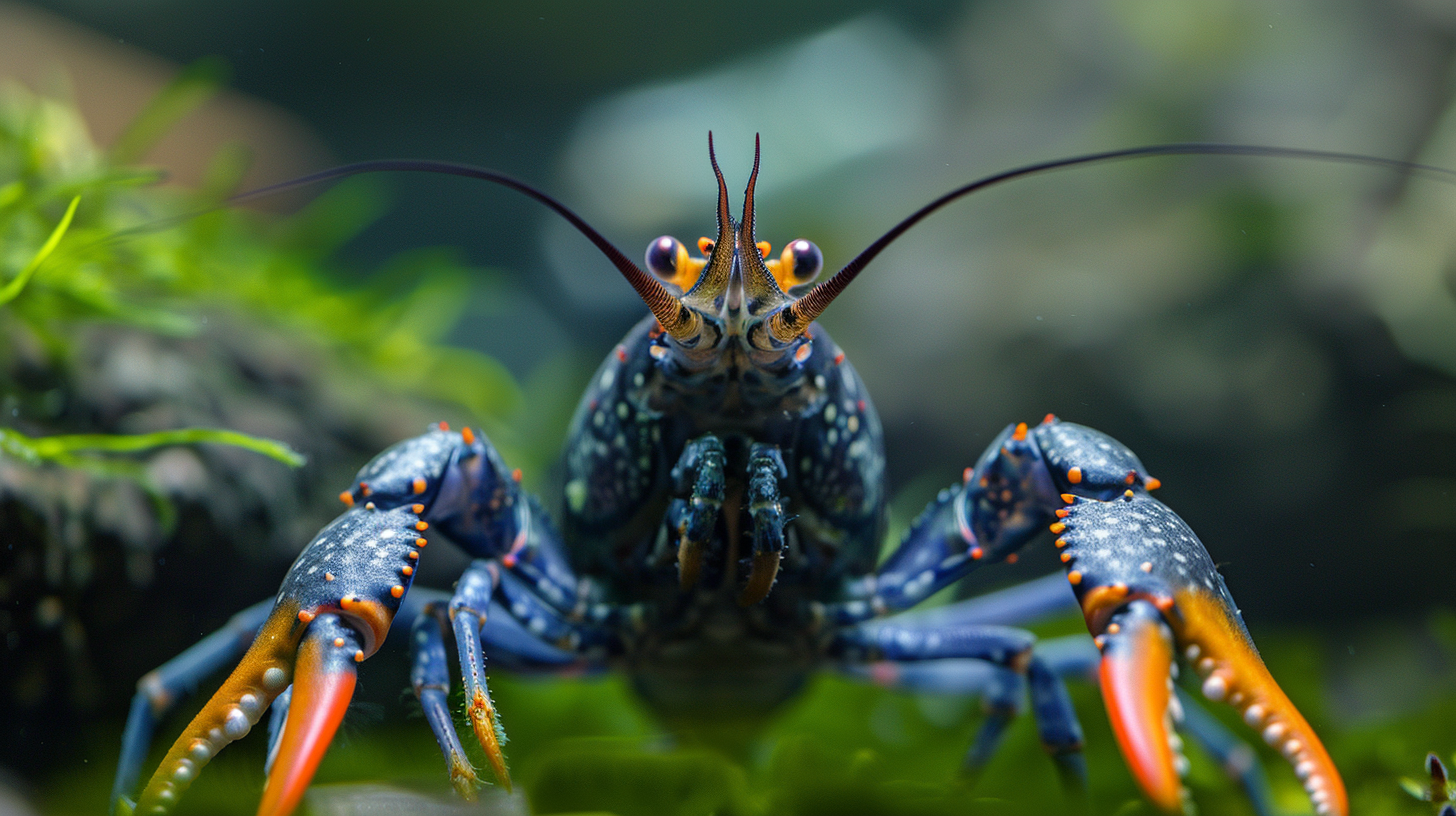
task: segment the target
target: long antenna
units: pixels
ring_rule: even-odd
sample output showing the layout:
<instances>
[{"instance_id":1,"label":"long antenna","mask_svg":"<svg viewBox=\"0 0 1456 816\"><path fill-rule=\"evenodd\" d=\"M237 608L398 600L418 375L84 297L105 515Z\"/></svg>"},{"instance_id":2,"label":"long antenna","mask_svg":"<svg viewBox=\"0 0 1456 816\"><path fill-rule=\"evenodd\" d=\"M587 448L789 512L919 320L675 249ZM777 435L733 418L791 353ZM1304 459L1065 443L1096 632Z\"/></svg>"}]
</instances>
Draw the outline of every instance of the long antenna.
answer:
<instances>
[{"instance_id":1,"label":"long antenna","mask_svg":"<svg viewBox=\"0 0 1456 816\"><path fill-rule=\"evenodd\" d=\"M621 273L669 334L679 339L685 339L695 334L696 316L682 306L676 297L653 277L643 271L600 233L572 210L552 196L527 183L501 173L470 165L441 161L404 159L367 161L341 166L232 196L224 203L235 204L302 186L332 181L362 174L384 172L417 172L452 175L488 181L517 191L543 204L561 216L593 243Z\"/></svg>"},{"instance_id":2,"label":"long antenna","mask_svg":"<svg viewBox=\"0 0 1456 816\"><path fill-rule=\"evenodd\" d=\"M877 239L833 276L816 286L797 301L778 312L768 322L774 339L785 343L802 333L881 251L917 223L951 202L983 189L1017 179L1072 167L1157 156L1200 155L1222 155L1289 158L1374 166L1426 173L1446 182L1456 182L1456 171L1435 166L1358 154L1307 149L1216 143L1171 143L1092 153L1035 163L992 174L947 192L905 218Z\"/></svg>"}]
</instances>

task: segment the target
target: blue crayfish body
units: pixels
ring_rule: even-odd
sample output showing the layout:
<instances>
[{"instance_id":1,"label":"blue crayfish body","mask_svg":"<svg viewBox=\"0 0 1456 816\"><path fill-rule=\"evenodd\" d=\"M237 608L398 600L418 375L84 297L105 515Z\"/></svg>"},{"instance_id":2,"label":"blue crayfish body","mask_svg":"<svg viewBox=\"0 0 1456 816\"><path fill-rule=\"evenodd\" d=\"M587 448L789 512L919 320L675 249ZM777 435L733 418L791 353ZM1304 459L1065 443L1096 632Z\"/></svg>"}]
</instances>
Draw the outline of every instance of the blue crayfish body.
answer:
<instances>
[{"instance_id":1,"label":"blue crayfish body","mask_svg":"<svg viewBox=\"0 0 1456 816\"><path fill-rule=\"evenodd\" d=\"M1175 513L1150 495L1160 484L1126 446L1095 430L1056 419L1010 425L923 511L888 557L878 560L886 525L883 434L868 392L844 354L814 320L884 246L943 204L989 184L1059 166L1130 156L1219 150L1176 144L1027 166L958 188L908 217L833 276L810 289L823 257L809 241L792 241L777 258L755 237L753 200L758 159L736 221L718 168L717 236L699 240L700 257L667 236L648 246L645 273L556 200L513 179L471 168L448 170L518 188L565 216L615 264L652 312L608 356L583 394L566 441L559 529L483 435L441 426L379 454L340 497L350 507L303 550L278 593L140 681L114 787L119 810L165 814L215 753L245 734L272 706L270 768L259 814L287 814L296 807L350 701L357 664L375 652L392 626L409 627L413 686L459 794L472 797L480 779L463 751L448 704L453 657L464 690L466 719L499 781L508 786L503 731L486 685L486 663L541 672L626 671L647 702L666 717L757 717L792 696L814 670L829 668L901 689L951 691L983 698L988 713L965 762L972 774L986 764L1026 697L1044 746L1073 796L1085 787L1081 728L1064 685L1066 677L1099 681L1118 741L1145 794L1162 810L1179 813L1187 803L1179 727L1236 774L1262 813L1271 807L1263 772L1236 738L1173 687L1180 660L1209 700L1227 703L1288 759L1318 813L1345 816L1348 802L1338 773L1315 733L1266 670L1205 547ZM981 567L1009 560L1048 530L1067 572L1061 577L919 612L908 610ZM129 799L159 714L203 675L239 657L238 667L180 736L134 803ZM411 587L415 567L438 532L474 557L450 594ZM1020 624L1079 605L1092 638L1041 646ZM384 162L366 169L441 169L436 163Z\"/></svg>"}]
</instances>

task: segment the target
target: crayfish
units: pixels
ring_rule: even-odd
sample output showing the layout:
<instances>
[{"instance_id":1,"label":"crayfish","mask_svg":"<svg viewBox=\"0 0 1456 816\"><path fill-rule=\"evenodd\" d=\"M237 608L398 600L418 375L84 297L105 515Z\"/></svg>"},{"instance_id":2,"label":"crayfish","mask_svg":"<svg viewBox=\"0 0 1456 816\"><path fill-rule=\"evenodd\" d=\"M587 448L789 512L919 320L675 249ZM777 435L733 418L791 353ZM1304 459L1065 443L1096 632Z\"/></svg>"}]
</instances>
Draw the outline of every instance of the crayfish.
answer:
<instances>
[{"instance_id":1,"label":"crayfish","mask_svg":"<svg viewBox=\"0 0 1456 816\"><path fill-rule=\"evenodd\" d=\"M380 170L446 171L515 188L559 213L601 250L651 311L606 357L580 400L565 444L561 518L554 522L482 433L438 425L377 455L339 497L348 508L304 547L276 594L141 680L124 739L113 799L122 812L166 813L217 752L248 733L272 706L270 768L258 813L280 816L296 809L351 700L358 664L379 650L392 626L408 629L412 684L459 794L470 797L481 781L462 747L448 704L454 655L471 730L498 781L509 786L501 724L487 687L486 661L543 672L624 671L647 704L665 717L764 710L791 698L814 670L834 668L908 690L932 688L998 699L969 754L971 766L987 762L1025 692L1045 749L1069 789L1084 780L1083 735L1063 678L1096 673L1121 750L1148 799L1168 813L1188 807L1179 727L1223 761L1248 752L1172 683L1180 664L1195 673L1204 698L1236 707L1249 727L1288 759L1318 813L1345 816L1348 802L1340 775L1319 738L1266 669L1214 564L1193 531L1153 495L1160 483L1130 449L1099 431L1054 417L1006 426L956 484L940 492L885 559L876 561L887 526L882 430L870 394L846 354L814 321L887 244L945 204L992 184L1064 166L1150 155L1239 153L1412 166L1345 154L1221 145L1168 145L1091 155L1018 168L957 188L912 214L822 283L823 254L811 241L794 239L778 255L758 240L754 201L758 152L737 219L708 137L717 187L716 234L691 249L669 236L648 245L643 270L556 198L492 171L434 162L373 162L327 171L300 183ZM1060 577L917 613L910 609L981 568L1007 561L1048 532L1067 571ZM202 676L240 658L236 668L175 742L133 803L132 792L160 713ZM1020 623L1076 600L1096 648L1054 653L1040 650ZM415 570L435 532L474 557L451 593L411 588Z\"/></svg>"}]
</instances>

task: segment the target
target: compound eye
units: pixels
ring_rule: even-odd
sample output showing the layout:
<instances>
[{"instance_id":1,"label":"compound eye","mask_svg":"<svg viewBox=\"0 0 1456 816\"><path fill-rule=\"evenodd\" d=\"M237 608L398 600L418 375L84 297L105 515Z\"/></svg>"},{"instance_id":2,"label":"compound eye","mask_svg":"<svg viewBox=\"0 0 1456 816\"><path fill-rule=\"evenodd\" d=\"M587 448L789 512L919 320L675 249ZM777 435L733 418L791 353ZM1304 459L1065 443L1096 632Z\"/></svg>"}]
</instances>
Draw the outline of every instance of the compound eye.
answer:
<instances>
[{"instance_id":1,"label":"compound eye","mask_svg":"<svg viewBox=\"0 0 1456 816\"><path fill-rule=\"evenodd\" d=\"M817 277L823 266L823 257L822 252L813 242L803 239L797 239L789 244L785 249L784 255L788 256L790 276L795 285L807 283Z\"/></svg>"},{"instance_id":2,"label":"compound eye","mask_svg":"<svg viewBox=\"0 0 1456 816\"><path fill-rule=\"evenodd\" d=\"M648 270L660 279L671 281L677 276L679 255L683 248L680 242L670 236L662 236L651 242L646 251L645 260Z\"/></svg>"}]
</instances>

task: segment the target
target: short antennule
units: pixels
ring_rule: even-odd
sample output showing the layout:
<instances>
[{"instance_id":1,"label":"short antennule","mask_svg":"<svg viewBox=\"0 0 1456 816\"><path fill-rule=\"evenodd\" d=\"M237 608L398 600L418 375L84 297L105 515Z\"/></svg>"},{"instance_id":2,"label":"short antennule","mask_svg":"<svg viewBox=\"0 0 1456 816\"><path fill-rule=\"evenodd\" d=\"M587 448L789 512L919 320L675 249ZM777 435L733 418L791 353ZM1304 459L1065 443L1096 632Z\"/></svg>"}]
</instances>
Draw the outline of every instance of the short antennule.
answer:
<instances>
[{"instance_id":1,"label":"short antennule","mask_svg":"<svg viewBox=\"0 0 1456 816\"><path fill-rule=\"evenodd\" d=\"M745 245L753 243L755 224L755 187L760 165L761 150L760 136L755 134L755 153L753 167L745 191L742 219L740 223L740 234L745 240Z\"/></svg>"},{"instance_id":2,"label":"short antennule","mask_svg":"<svg viewBox=\"0 0 1456 816\"><path fill-rule=\"evenodd\" d=\"M236 195L228 199L224 204L233 204L306 185L337 180L357 175L380 172L419 172L454 175L488 181L517 191L545 205L561 216L593 243L619 271L670 335L680 340L692 339L700 330L700 317L682 305L678 298L651 275L647 274L576 213L553 197L527 183L497 172L469 165L427 160L378 160L345 165Z\"/></svg>"},{"instance_id":3,"label":"short antennule","mask_svg":"<svg viewBox=\"0 0 1456 816\"><path fill-rule=\"evenodd\" d=\"M727 184L716 160L712 131L708 135L709 158L718 184L717 217L717 236L705 266L693 288L684 297L684 301L709 310L715 310L714 301L726 292L731 271L734 245L733 238L734 223L731 216Z\"/></svg>"},{"instance_id":4,"label":"short antennule","mask_svg":"<svg viewBox=\"0 0 1456 816\"><path fill-rule=\"evenodd\" d=\"M1086 154L1027 165L987 176L950 191L924 206L897 224L870 245L832 277L816 286L799 300L775 313L768 323L771 334L778 342L785 343L802 333L881 251L916 224L944 206L971 193L1015 179L1071 167L1154 156L1211 155L1289 158L1375 166L1430 174L1449 183L1456 180L1456 171L1424 164L1358 154L1305 149L1217 143L1171 143Z\"/></svg>"},{"instance_id":5,"label":"short antennule","mask_svg":"<svg viewBox=\"0 0 1456 816\"><path fill-rule=\"evenodd\" d=\"M750 299L750 309L756 312L776 307L786 299L774 278L765 264L765 260L755 240L755 190L760 164L761 151L760 136L755 134L755 154L752 172L746 186L742 217L738 230L738 243L745 290Z\"/></svg>"}]
</instances>

